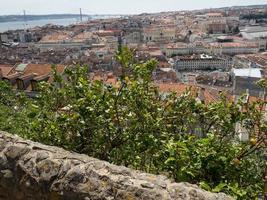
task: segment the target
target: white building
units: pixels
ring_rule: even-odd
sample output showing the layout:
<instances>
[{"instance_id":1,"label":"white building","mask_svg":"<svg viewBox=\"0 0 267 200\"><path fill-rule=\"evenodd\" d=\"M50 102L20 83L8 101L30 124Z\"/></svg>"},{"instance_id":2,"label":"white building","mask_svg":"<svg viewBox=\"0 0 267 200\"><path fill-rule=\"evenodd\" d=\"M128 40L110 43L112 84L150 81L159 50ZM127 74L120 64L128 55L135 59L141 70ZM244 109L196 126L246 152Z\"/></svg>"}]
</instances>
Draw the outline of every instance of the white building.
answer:
<instances>
[{"instance_id":1,"label":"white building","mask_svg":"<svg viewBox=\"0 0 267 200\"><path fill-rule=\"evenodd\" d=\"M176 70L179 71L187 70L191 71L196 70L208 70L213 69L211 70L218 69L227 69L232 65L232 61L228 59L224 58L219 58L210 56L203 54L202 55L184 56L182 56L176 57L175 66Z\"/></svg>"},{"instance_id":2,"label":"white building","mask_svg":"<svg viewBox=\"0 0 267 200\"><path fill-rule=\"evenodd\" d=\"M233 89L234 95L239 96L243 95L244 94L249 94L250 96L257 97L262 97L264 93L264 89L258 86L257 83L263 76L262 69L260 68L244 68L240 69L234 69L232 70L233 84Z\"/></svg>"},{"instance_id":3,"label":"white building","mask_svg":"<svg viewBox=\"0 0 267 200\"><path fill-rule=\"evenodd\" d=\"M172 43L174 44L169 44L165 46L162 50L162 51L167 57L171 57L175 55L187 55L192 53L192 45L185 43Z\"/></svg>"},{"instance_id":4,"label":"white building","mask_svg":"<svg viewBox=\"0 0 267 200\"><path fill-rule=\"evenodd\" d=\"M217 43L211 43L209 44L210 46L211 53L218 54L228 54L232 55L241 54L251 54L259 52L259 44L258 44L254 42L233 42L219 43L215 42Z\"/></svg>"},{"instance_id":5,"label":"white building","mask_svg":"<svg viewBox=\"0 0 267 200\"><path fill-rule=\"evenodd\" d=\"M156 26L158 27L154 27L144 28L143 31L143 41L146 42L161 42L165 43L173 41L176 39L176 28L174 27L166 27Z\"/></svg>"},{"instance_id":6,"label":"white building","mask_svg":"<svg viewBox=\"0 0 267 200\"><path fill-rule=\"evenodd\" d=\"M211 53L209 46L200 42L191 43L189 44L180 42L178 43L172 43L167 45L162 48L162 51L166 56L171 57L175 55L182 55L199 54L207 54Z\"/></svg>"},{"instance_id":7,"label":"white building","mask_svg":"<svg viewBox=\"0 0 267 200\"><path fill-rule=\"evenodd\" d=\"M262 38L267 37L267 26L246 26L245 28L240 30L240 32L245 39L251 39Z\"/></svg>"}]
</instances>

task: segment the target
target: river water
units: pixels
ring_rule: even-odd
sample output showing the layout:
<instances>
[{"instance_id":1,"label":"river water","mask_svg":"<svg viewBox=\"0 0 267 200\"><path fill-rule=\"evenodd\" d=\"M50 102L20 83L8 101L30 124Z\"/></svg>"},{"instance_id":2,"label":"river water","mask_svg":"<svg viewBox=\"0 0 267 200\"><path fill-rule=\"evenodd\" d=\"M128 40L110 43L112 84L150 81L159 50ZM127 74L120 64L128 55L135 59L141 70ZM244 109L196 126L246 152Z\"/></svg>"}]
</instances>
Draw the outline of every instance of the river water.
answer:
<instances>
[{"instance_id":1,"label":"river water","mask_svg":"<svg viewBox=\"0 0 267 200\"><path fill-rule=\"evenodd\" d=\"M27 21L27 24L24 24L26 23L22 21L8 22L4 22L0 23L0 32L4 32L8 30L13 30L20 29L31 28L37 26L43 26L47 24L61 25L65 26L78 22L78 19L76 18L66 18L64 19L49 19L37 20Z\"/></svg>"},{"instance_id":2,"label":"river water","mask_svg":"<svg viewBox=\"0 0 267 200\"><path fill-rule=\"evenodd\" d=\"M27 21L26 25L24 21L6 22L1 22L0 25L0 33L3 32L10 30L23 29L32 28L38 26L43 26L47 24L61 25L66 26L79 22L80 18L64 18L60 19L51 19L35 20ZM115 18L119 18L123 16L121 15L112 15L114 16L106 15L93 15L89 17L91 18L89 19L100 19ZM86 17L83 18L86 19Z\"/></svg>"}]
</instances>

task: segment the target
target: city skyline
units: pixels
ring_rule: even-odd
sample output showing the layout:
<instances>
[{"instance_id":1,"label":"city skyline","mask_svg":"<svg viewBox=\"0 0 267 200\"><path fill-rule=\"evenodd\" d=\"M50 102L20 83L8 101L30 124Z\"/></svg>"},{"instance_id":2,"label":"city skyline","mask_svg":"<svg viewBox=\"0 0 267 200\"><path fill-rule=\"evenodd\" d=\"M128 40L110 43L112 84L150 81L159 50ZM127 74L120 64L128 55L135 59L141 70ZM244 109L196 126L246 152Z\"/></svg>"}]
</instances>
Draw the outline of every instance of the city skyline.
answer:
<instances>
[{"instance_id":1,"label":"city skyline","mask_svg":"<svg viewBox=\"0 0 267 200\"><path fill-rule=\"evenodd\" d=\"M239 0L225 1L219 0L215 1L207 0L198 1L194 0L188 0L184 2L180 0L147 0L143 1L139 0L132 1L126 0L116 0L116 2L108 0L78 0L74 1L66 0L59 0L55 1L49 0L10 0L8 1L4 1L4 6L0 6L0 15L17 15L22 14L23 9L27 11L27 14L31 14L35 15L40 14L57 14L70 13L74 14L79 13L79 8L82 8L84 14L132 14L149 13L167 11L190 10L208 8L216 8L220 7L254 5L267 3L265 0L251 0L247 1Z\"/></svg>"}]
</instances>

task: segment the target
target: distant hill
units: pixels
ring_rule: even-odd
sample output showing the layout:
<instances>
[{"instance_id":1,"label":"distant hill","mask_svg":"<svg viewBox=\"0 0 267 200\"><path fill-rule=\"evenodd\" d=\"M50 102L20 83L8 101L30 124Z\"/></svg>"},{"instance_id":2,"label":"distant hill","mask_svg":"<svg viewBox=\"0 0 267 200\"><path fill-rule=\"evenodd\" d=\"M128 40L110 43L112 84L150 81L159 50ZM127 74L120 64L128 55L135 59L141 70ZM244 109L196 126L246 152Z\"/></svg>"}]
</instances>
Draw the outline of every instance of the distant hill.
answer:
<instances>
[{"instance_id":1,"label":"distant hill","mask_svg":"<svg viewBox=\"0 0 267 200\"><path fill-rule=\"evenodd\" d=\"M255 5L241 6L233 6L233 8L239 8L237 9L242 8L252 8L250 9L257 8L267 8L267 4L261 4L259 5Z\"/></svg>"}]
</instances>

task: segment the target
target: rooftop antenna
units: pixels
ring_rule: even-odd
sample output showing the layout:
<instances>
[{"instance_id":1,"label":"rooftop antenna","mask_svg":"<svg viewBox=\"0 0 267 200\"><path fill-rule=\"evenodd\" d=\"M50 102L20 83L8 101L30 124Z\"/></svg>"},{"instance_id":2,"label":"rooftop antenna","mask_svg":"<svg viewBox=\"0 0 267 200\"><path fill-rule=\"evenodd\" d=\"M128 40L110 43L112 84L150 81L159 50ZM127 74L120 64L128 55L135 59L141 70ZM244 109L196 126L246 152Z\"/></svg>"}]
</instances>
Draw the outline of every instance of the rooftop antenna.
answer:
<instances>
[{"instance_id":1,"label":"rooftop antenna","mask_svg":"<svg viewBox=\"0 0 267 200\"><path fill-rule=\"evenodd\" d=\"M80 7L80 20L82 23L82 9Z\"/></svg>"}]
</instances>

